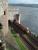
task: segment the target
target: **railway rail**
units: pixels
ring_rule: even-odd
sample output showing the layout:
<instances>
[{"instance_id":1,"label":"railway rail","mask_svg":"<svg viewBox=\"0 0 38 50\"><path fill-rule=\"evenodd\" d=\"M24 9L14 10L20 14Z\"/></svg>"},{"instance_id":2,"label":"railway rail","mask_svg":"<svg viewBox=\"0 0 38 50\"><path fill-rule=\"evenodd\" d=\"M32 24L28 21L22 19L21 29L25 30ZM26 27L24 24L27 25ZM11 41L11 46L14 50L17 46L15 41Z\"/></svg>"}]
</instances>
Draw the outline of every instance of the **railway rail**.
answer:
<instances>
[{"instance_id":1,"label":"railway rail","mask_svg":"<svg viewBox=\"0 0 38 50\"><path fill-rule=\"evenodd\" d=\"M38 50L38 40L37 40L33 37L32 36L30 30L28 33L27 30L28 32L27 28L24 27L20 24L15 21L13 21L12 23L11 21L11 26L17 34L18 32L21 38L22 38L25 43L28 43L26 44L30 47L28 48L32 48L29 50ZM32 38L32 42L25 37L24 34L29 38L29 37Z\"/></svg>"}]
</instances>

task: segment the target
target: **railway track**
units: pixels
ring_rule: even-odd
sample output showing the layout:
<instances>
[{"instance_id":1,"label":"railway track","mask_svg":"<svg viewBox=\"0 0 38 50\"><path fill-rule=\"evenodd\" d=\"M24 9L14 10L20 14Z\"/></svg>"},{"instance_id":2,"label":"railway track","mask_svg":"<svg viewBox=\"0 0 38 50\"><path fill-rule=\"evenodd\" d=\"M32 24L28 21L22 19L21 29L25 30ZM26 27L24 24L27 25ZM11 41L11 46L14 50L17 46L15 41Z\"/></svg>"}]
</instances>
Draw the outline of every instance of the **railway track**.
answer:
<instances>
[{"instance_id":1,"label":"railway track","mask_svg":"<svg viewBox=\"0 0 38 50\"><path fill-rule=\"evenodd\" d=\"M38 50L38 46L37 43L38 45L38 40L34 39L31 35L31 34L30 30L28 34L27 32L27 29L25 28L20 24L15 21L11 23L11 27L13 27L14 31L18 33L19 33L20 36L23 40L29 47L29 50L34 50ZM29 39L29 37L32 38L33 42L29 41L25 36L24 38L24 32L26 34ZM30 48L31 48L32 49L30 49Z\"/></svg>"}]
</instances>

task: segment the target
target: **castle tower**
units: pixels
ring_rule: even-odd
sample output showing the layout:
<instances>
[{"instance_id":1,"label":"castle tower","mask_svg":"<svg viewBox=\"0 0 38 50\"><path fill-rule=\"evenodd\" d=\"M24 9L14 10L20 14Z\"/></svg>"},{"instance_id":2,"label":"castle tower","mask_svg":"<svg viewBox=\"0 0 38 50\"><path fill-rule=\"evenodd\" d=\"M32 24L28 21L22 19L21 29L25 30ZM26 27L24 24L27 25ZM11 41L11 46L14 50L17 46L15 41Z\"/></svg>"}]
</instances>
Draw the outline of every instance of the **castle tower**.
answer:
<instances>
[{"instance_id":1,"label":"castle tower","mask_svg":"<svg viewBox=\"0 0 38 50\"><path fill-rule=\"evenodd\" d=\"M18 22L20 25L20 14L15 14L15 18L16 22Z\"/></svg>"},{"instance_id":2,"label":"castle tower","mask_svg":"<svg viewBox=\"0 0 38 50\"><path fill-rule=\"evenodd\" d=\"M4 37L6 34L7 36L8 30L8 1L6 0L2 0L3 6L4 13L2 19L3 17L2 21L3 29L2 29Z\"/></svg>"},{"instance_id":3,"label":"castle tower","mask_svg":"<svg viewBox=\"0 0 38 50\"><path fill-rule=\"evenodd\" d=\"M15 19L17 23L18 22L20 25L20 20L21 14L19 13L19 9L15 9L16 11L15 10L16 13L14 15L14 21Z\"/></svg>"}]
</instances>

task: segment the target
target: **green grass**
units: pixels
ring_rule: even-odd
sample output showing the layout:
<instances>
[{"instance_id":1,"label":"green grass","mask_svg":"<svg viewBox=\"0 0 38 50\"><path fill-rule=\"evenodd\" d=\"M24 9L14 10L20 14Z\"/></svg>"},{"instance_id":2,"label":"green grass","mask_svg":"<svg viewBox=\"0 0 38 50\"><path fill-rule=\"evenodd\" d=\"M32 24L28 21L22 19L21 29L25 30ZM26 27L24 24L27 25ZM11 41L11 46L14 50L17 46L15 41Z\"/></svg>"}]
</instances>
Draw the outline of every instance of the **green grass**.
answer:
<instances>
[{"instance_id":1,"label":"green grass","mask_svg":"<svg viewBox=\"0 0 38 50\"><path fill-rule=\"evenodd\" d=\"M7 48L6 50L13 50L11 48Z\"/></svg>"},{"instance_id":2,"label":"green grass","mask_svg":"<svg viewBox=\"0 0 38 50\"><path fill-rule=\"evenodd\" d=\"M16 32L12 31L12 34L16 41L17 46L18 44L19 50L29 50L27 48L22 41L19 36L17 36Z\"/></svg>"},{"instance_id":3,"label":"green grass","mask_svg":"<svg viewBox=\"0 0 38 50\"><path fill-rule=\"evenodd\" d=\"M26 48L22 42L19 37L17 37L15 38L17 43L19 46L20 50L26 50Z\"/></svg>"},{"instance_id":4,"label":"green grass","mask_svg":"<svg viewBox=\"0 0 38 50\"><path fill-rule=\"evenodd\" d=\"M12 50L9 48L5 49L8 50Z\"/></svg>"}]
</instances>

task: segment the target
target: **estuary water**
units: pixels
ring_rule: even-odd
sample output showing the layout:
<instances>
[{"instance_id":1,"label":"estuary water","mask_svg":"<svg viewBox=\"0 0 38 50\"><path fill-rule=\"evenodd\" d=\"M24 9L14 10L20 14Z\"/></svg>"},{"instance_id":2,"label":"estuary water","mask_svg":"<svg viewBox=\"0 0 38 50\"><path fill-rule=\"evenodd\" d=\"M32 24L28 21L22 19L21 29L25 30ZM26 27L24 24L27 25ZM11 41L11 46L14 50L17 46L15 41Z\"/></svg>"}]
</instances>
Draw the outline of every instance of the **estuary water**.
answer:
<instances>
[{"instance_id":1,"label":"estuary water","mask_svg":"<svg viewBox=\"0 0 38 50\"><path fill-rule=\"evenodd\" d=\"M21 23L25 26L29 27L29 29L34 33L32 34L38 35L38 8L33 7L29 7L17 6L13 6L11 7L18 8L19 8L19 12L21 15L20 19L21 17Z\"/></svg>"}]
</instances>

